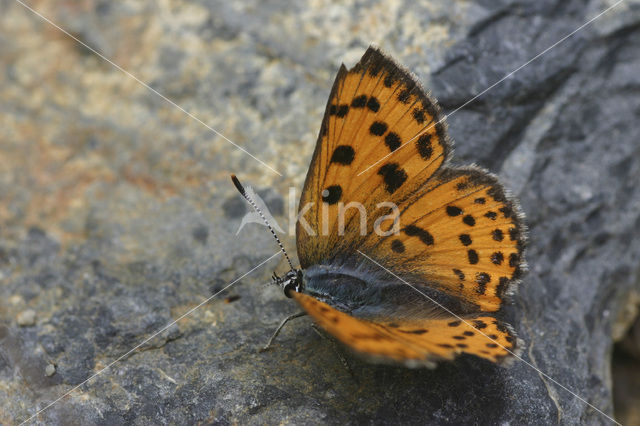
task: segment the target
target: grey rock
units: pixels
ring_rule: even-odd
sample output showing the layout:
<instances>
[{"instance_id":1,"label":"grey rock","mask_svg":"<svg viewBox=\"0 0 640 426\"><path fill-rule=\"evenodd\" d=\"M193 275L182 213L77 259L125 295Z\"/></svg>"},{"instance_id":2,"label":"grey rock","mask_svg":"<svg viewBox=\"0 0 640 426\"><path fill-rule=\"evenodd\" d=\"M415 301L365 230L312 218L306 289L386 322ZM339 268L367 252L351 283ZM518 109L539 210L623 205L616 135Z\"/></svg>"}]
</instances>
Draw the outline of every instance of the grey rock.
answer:
<instances>
[{"instance_id":1,"label":"grey rock","mask_svg":"<svg viewBox=\"0 0 640 426\"><path fill-rule=\"evenodd\" d=\"M48 364L45 368L45 374L48 378L56 373L56 369L55 365L51 364Z\"/></svg>"},{"instance_id":2,"label":"grey rock","mask_svg":"<svg viewBox=\"0 0 640 426\"><path fill-rule=\"evenodd\" d=\"M36 320L36 313L35 311L31 309L27 309L27 310L21 312L17 315L16 320L17 324L20 326L32 326L35 324Z\"/></svg>"},{"instance_id":3,"label":"grey rock","mask_svg":"<svg viewBox=\"0 0 640 426\"><path fill-rule=\"evenodd\" d=\"M37 3L37 10L279 172L279 176L13 1L1 3L0 104L0 377L0 424L21 423L76 386L73 392L30 420L34 424L353 423L477 424L608 424L613 411L611 374L612 330L631 324L626 303L640 291L640 125L640 3L627 0L460 110L464 103L605 9L609 3L595 1L481 2L362 2L346 5L271 1L261 2L142 3L90 1L81 6ZM374 41L423 79L449 115L449 131L456 144L456 164L476 163L498 174L520 200L530 229L529 271L507 312L526 347L521 360L504 369L468 356L426 371L367 364L347 354L352 377L333 350L302 318L285 328L272 351L257 353L281 319L298 310L276 287L265 286L273 269L284 270L275 258L185 317L180 317L278 251L270 235L260 226L251 225L234 235L246 208L228 179L232 172L255 187L279 221L288 214L288 187L302 186L334 74L342 60L351 66ZM39 313L32 327L19 327L13 319L26 308ZM294 255L295 237L283 235L283 242Z\"/></svg>"}]
</instances>

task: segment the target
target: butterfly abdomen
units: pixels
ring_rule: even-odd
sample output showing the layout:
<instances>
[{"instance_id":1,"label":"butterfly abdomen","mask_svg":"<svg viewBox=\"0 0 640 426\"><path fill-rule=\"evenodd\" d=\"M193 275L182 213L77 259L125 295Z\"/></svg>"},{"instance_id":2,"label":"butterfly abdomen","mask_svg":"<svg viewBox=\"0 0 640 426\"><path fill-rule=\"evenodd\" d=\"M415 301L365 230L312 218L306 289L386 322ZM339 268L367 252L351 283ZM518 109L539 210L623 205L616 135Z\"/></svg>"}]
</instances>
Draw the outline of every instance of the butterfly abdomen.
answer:
<instances>
[{"instance_id":1,"label":"butterfly abdomen","mask_svg":"<svg viewBox=\"0 0 640 426\"><path fill-rule=\"evenodd\" d=\"M429 297L420 297L416 289L395 280L391 277L385 277L378 273L361 268L355 270L342 266L315 265L304 271L304 293L312 296L343 312L348 313L358 318L371 319L392 315L404 318L436 318L450 315L443 307L450 311L460 315L465 315L475 311L475 307L445 293L433 288L422 288L418 291ZM435 299L442 307L430 301Z\"/></svg>"}]
</instances>

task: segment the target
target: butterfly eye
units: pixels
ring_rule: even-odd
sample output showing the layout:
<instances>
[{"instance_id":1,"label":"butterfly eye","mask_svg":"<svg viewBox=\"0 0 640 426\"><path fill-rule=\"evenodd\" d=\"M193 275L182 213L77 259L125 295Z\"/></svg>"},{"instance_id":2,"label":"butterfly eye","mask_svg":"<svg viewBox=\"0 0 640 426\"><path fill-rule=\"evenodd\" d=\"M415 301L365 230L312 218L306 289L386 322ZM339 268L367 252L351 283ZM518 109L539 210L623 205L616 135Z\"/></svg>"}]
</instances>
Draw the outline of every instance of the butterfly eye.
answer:
<instances>
[{"instance_id":1,"label":"butterfly eye","mask_svg":"<svg viewBox=\"0 0 640 426\"><path fill-rule=\"evenodd\" d=\"M295 281L289 281L284 285L283 289L285 294L288 298L292 298L291 293L292 291L297 292L299 287L296 283Z\"/></svg>"},{"instance_id":2,"label":"butterfly eye","mask_svg":"<svg viewBox=\"0 0 640 426\"><path fill-rule=\"evenodd\" d=\"M286 275L282 281L283 283L283 290L285 294L288 298L291 298L291 292L302 292L303 275L301 270L290 270Z\"/></svg>"}]
</instances>

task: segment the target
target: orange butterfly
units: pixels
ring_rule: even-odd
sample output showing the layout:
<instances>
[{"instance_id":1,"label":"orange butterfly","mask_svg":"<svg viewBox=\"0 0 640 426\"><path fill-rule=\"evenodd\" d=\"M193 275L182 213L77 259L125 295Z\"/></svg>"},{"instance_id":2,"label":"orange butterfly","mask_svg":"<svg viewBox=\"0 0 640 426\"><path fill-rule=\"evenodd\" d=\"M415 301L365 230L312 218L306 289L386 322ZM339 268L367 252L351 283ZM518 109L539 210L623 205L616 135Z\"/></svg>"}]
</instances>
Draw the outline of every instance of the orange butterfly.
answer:
<instances>
[{"instance_id":1,"label":"orange butterfly","mask_svg":"<svg viewBox=\"0 0 640 426\"><path fill-rule=\"evenodd\" d=\"M448 165L453 149L439 108L413 75L377 48L370 47L356 66L348 70L342 64L334 83L302 194L299 208L304 220L297 223L297 246L301 269L292 268L282 279L275 276L275 281L327 332L358 353L375 361L399 363L409 366L434 365L434 361L453 358L458 354L467 353L496 362L504 361L519 350L519 342L512 328L498 317L499 311L524 270L525 229L517 202L507 195L495 176L475 166L455 167ZM231 176L237 188L254 205L237 179Z\"/></svg>"}]
</instances>

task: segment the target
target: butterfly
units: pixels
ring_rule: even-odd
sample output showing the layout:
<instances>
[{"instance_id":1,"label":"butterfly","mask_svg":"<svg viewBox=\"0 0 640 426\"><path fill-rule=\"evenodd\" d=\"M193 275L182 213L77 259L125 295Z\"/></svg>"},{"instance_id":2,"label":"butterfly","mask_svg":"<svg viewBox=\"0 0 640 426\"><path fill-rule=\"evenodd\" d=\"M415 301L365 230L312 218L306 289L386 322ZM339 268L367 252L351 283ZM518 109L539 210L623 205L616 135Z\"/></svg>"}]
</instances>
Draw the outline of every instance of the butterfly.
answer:
<instances>
[{"instance_id":1,"label":"butterfly","mask_svg":"<svg viewBox=\"0 0 640 426\"><path fill-rule=\"evenodd\" d=\"M439 106L412 74L376 47L370 47L353 68L340 67L329 97L317 142L300 199L296 238L300 269L294 267L283 277L274 276L274 281L327 333L369 360L410 366L434 366L438 360L451 360L464 353L498 363L508 360L522 348L512 327L501 319L501 311L509 295L513 294L524 269L525 228L519 206L508 194L495 176L477 166L455 167L449 164L453 150ZM236 188L248 198L240 182L232 175Z\"/></svg>"}]
</instances>

